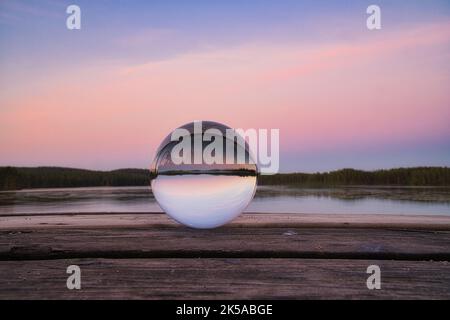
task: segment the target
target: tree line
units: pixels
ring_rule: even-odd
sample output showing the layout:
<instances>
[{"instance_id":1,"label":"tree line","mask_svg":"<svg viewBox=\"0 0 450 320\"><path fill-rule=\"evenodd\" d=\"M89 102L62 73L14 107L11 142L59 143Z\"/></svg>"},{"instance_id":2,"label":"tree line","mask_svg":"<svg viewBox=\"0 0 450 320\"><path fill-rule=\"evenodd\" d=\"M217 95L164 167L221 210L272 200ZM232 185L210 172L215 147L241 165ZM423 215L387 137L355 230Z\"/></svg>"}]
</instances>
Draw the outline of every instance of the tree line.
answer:
<instances>
[{"instance_id":1,"label":"tree line","mask_svg":"<svg viewBox=\"0 0 450 320\"><path fill-rule=\"evenodd\" d=\"M48 188L71 187L111 186L140 186L149 184L150 174L149 170L139 169L124 169L109 171L98 171L56 167L38 167L34 168L16 167L0 167L0 190L13 190L31 188Z\"/></svg>"},{"instance_id":2,"label":"tree line","mask_svg":"<svg viewBox=\"0 0 450 320\"><path fill-rule=\"evenodd\" d=\"M351 169L343 169L335 171L320 173L297 173L279 174L271 176L262 176L260 180L260 184L267 185L288 185L311 186L327 186L350 185L382 185L405 186L450 186L450 168L446 167L415 167L413 168L399 168L383 170L370 171L366 171Z\"/></svg>"},{"instance_id":3,"label":"tree line","mask_svg":"<svg viewBox=\"0 0 450 320\"><path fill-rule=\"evenodd\" d=\"M416 167L414 168L400 168L384 170L366 171L351 169L345 169L321 173L290 173L259 177L257 182L261 185L285 185L314 186L318 187L325 186L352 185L387 185L410 186L450 186L450 167ZM98 171L79 169L55 167L37 167L33 168L23 167L0 167L0 190L13 190L29 188L87 187L98 186L142 186L149 185L150 177L150 171L145 169L122 169L110 171Z\"/></svg>"}]
</instances>

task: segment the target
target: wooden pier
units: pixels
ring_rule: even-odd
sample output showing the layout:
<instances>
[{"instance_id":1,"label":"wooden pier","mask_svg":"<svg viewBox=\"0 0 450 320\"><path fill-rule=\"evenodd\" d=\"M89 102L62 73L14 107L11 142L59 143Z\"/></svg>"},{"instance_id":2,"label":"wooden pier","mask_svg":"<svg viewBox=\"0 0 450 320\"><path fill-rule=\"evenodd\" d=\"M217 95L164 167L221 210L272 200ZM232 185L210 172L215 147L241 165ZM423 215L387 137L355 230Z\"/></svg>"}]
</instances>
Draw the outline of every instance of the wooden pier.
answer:
<instances>
[{"instance_id":1,"label":"wooden pier","mask_svg":"<svg viewBox=\"0 0 450 320\"><path fill-rule=\"evenodd\" d=\"M265 214L251 213L244 214L227 226L212 230L194 230L181 226L160 213L98 213L94 214L32 215L13 215L0 217L0 299L450 299L450 217L434 216ZM66 270L69 265L78 265L81 269L81 290L69 290L66 286L67 275ZM367 269L371 265L378 265L381 270L381 290L369 290L366 285Z\"/></svg>"}]
</instances>

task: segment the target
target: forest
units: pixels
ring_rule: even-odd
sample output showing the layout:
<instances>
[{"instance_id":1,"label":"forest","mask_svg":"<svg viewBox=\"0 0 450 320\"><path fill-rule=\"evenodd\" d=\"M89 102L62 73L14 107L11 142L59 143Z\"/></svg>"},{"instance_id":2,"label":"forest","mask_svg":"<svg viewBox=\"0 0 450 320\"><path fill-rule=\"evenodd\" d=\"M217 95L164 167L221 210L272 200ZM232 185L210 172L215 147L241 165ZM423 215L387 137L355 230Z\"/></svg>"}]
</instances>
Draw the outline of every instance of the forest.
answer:
<instances>
[{"instance_id":1,"label":"forest","mask_svg":"<svg viewBox=\"0 0 450 320\"><path fill-rule=\"evenodd\" d=\"M450 167L413 167L371 171L366 171L351 169L343 169L329 172L317 173L286 173L267 176L263 175L258 177L258 185L293 185L313 187L321 187L351 185L382 185L405 186L450 186ZM150 171L145 169L123 169L108 171L97 171L80 169L56 167L0 167L0 190L15 190L33 188L87 187L100 186L142 186L149 185L150 177Z\"/></svg>"}]
</instances>

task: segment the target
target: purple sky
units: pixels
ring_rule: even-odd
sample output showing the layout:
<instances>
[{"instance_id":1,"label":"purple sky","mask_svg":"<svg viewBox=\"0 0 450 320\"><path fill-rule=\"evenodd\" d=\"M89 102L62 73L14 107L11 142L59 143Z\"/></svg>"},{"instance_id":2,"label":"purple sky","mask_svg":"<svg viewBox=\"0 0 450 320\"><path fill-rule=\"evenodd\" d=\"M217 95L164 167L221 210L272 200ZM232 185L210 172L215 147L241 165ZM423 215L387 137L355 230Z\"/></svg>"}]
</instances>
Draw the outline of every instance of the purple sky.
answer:
<instances>
[{"instance_id":1,"label":"purple sky","mask_svg":"<svg viewBox=\"0 0 450 320\"><path fill-rule=\"evenodd\" d=\"M280 128L280 153L281 171L324 171L347 167L373 169L406 166L450 166L450 1L224 1L220 3L209 1L0 1L0 165L34 166L41 165L64 166L98 169L112 169L126 167L148 167L160 142L174 128L197 119L218 121L235 128ZM366 7L375 2L382 9L382 30L370 31L366 28ZM66 27L66 6L74 3L80 6L82 13L82 29L69 31Z\"/></svg>"}]
</instances>

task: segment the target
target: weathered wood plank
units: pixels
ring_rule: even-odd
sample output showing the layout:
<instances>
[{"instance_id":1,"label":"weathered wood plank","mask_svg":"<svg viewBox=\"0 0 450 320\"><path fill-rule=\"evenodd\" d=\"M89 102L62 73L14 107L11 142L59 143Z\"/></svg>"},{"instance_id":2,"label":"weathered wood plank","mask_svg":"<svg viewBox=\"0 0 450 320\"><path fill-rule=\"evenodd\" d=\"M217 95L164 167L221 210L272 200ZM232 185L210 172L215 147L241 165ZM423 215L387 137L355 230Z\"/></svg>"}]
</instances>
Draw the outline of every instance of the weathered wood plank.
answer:
<instances>
[{"instance_id":1,"label":"weathered wood plank","mask_svg":"<svg viewBox=\"0 0 450 320\"><path fill-rule=\"evenodd\" d=\"M123 298L128 299L238 299L367 298L450 299L450 217L398 216L301 215L295 214L246 214L225 227L212 230L194 230L181 226L162 214L84 214L77 215L49 216L45 215L0 217L0 299L58 299L62 298L103 299ZM66 266L77 263L82 269L82 291L71 291L66 288ZM372 264L380 265L382 272L382 290L367 290L366 285L366 267Z\"/></svg>"},{"instance_id":2,"label":"weathered wood plank","mask_svg":"<svg viewBox=\"0 0 450 320\"><path fill-rule=\"evenodd\" d=\"M260 228L254 227L242 228L224 227L212 230L195 230L183 227L172 228L152 226L151 227L93 228L83 229L56 228L16 231L0 230L0 260L27 259L86 258L140 258L183 257L226 257L230 258L243 257L262 257L354 259L450 260L450 231L438 231L397 229L321 228Z\"/></svg>"},{"instance_id":3,"label":"weathered wood plank","mask_svg":"<svg viewBox=\"0 0 450 320\"><path fill-rule=\"evenodd\" d=\"M338 260L282 259L82 259L16 262L16 261L0 262L0 299L203 299L400 299L450 299L450 264L445 262ZM80 265L82 290L67 290L66 285L66 267L72 264ZM381 290L368 290L366 286L366 268L373 263L381 267Z\"/></svg>"},{"instance_id":4,"label":"weathered wood plank","mask_svg":"<svg viewBox=\"0 0 450 320\"><path fill-rule=\"evenodd\" d=\"M450 230L450 216L418 216L396 215L360 215L338 214L277 214L245 213L226 226L233 227L291 227L301 228L322 227L345 228L403 228L427 230ZM179 227L180 225L164 214L148 212L150 213L105 213L44 215L40 214L0 216L0 230L6 230L46 228L70 228L77 227L90 228L133 227L140 226Z\"/></svg>"}]
</instances>

